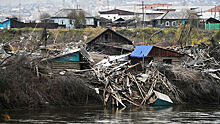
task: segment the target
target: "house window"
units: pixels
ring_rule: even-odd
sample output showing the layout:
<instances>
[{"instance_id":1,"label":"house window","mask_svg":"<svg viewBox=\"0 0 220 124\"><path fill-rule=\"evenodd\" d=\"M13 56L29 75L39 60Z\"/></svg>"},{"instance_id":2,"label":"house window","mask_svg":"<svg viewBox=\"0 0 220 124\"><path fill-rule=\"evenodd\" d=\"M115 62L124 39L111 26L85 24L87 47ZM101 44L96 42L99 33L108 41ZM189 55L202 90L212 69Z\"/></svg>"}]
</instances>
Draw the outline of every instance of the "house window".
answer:
<instances>
[{"instance_id":1,"label":"house window","mask_svg":"<svg viewBox=\"0 0 220 124\"><path fill-rule=\"evenodd\" d=\"M170 25L168 20L167 22L166 20L165 25L165 26L169 26Z\"/></svg>"},{"instance_id":2,"label":"house window","mask_svg":"<svg viewBox=\"0 0 220 124\"><path fill-rule=\"evenodd\" d=\"M176 26L176 21L173 21L172 24L172 26Z\"/></svg>"},{"instance_id":3,"label":"house window","mask_svg":"<svg viewBox=\"0 0 220 124\"><path fill-rule=\"evenodd\" d=\"M161 23L161 20L158 20L158 25L162 24Z\"/></svg>"},{"instance_id":4,"label":"house window","mask_svg":"<svg viewBox=\"0 0 220 124\"><path fill-rule=\"evenodd\" d=\"M172 64L172 59L163 59L163 63L170 64Z\"/></svg>"}]
</instances>

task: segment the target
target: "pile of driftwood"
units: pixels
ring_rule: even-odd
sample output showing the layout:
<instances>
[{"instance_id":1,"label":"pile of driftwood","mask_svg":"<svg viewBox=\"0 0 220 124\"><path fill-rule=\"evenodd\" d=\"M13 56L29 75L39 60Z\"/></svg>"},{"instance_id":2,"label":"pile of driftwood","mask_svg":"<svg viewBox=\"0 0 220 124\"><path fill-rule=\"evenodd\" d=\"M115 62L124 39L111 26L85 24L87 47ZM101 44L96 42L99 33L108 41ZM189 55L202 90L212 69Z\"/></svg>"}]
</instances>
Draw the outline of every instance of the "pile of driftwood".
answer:
<instances>
[{"instance_id":1,"label":"pile of driftwood","mask_svg":"<svg viewBox=\"0 0 220 124\"><path fill-rule=\"evenodd\" d=\"M109 60L111 59L106 59L95 65L93 69L100 83L101 82L104 86L104 88L99 87L98 89L96 86L96 90L97 89L103 90L104 105L107 105L108 103L112 104L116 104L116 106L122 105L123 107L127 107L125 103L129 103L133 105L138 106L149 104L150 104L149 100L152 94L153 94L153 90L156 90L157 86L162 86L161 92L162 91L173 93L176 98L174 98L180 102L182 101L179 98L179 93L174 85L171 84L164 74L160 73L153 65L153 63L150 63L148 67L146 67L145 71L137 73L136 71L134 75L134 70L135 66L139 65L141 63L138 63L134 65L130 65L129 61L122 62L121 63L119 59Z\"/></svg>"},{"instance_id":2,"label":"pile of driftwood","mask_svg":"<svg viewBox=\"0 0 220 124\"><path fill-rule=\"evenodd\" d=\"M193 59L189 61L186 61L185 66L186 64L186 67L199 71L204 72L209 74L213 77L219 80L220 80L220 62L215 58L218 58L218 55L212 55L213 53L214 52L218 50L219 49L215 49L220 47L217 46L215 47L204 45L206 44L201 44L201 45L197 47L192 47L187 49L189 50L186 50Z\"/></svg>"},{"instance_id":3,"label":"pile of driftwood","mask_svg":"<svg viewBox=\"0 0 220 124\"><path fill-rule=\"evenodd\" d=\"M188 56L186 60L182 63L185 67L198 71L207 73L211 75L213 77L220 80L220 45L219 45L215 43L210 44L212 45L207 45L203 43L202 43L197 46L188 46L184 48L169 48L175 51L179 52ZM213 40L212 42L214 42Z\"/></svg>"}]
</instances>

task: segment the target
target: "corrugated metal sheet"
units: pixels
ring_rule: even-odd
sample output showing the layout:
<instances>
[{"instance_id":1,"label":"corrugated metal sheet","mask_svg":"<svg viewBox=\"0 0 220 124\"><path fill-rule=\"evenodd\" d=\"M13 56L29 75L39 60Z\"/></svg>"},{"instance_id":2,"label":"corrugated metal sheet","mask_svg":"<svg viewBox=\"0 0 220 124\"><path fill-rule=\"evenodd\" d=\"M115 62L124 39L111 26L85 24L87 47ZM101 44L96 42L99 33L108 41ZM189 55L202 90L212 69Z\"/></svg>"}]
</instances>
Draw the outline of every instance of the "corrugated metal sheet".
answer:
<instances>
[{"instance_id":1,"label":"corrugated metal sheet","mask_svg":"<svg viewBox=\"0 0 220 124\"><path fill-rule=\"evenodd\" d=\"M143 56L146 57L180 57L184 55L178 53L177 52L165 49L154 46L136 46L135 50L132 52L131 57L142 58Z\"/></svg>"},{"instance_id":2,"label":"corrugated metal sheet","mask_svg":"<svg viewBox=\"0 0 220 124\"><path fill-rule=\"evenodd\" d=\"M153 46L136 46L135 50L132 52L131 57L136 57L141 58L144 57L142 56L147 57L151 50L152 50Z\"/></svg>"}]
</instances>

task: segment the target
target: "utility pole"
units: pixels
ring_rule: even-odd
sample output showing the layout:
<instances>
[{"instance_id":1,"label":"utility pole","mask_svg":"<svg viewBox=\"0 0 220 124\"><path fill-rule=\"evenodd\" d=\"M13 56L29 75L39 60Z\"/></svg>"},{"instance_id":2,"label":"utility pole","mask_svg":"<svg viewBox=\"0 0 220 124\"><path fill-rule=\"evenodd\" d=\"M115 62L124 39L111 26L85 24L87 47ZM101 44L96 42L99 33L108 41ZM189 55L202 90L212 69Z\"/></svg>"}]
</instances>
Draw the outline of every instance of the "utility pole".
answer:
<instances>
[{"instance_id":1,"label":"utility pole","mask_svg":"<svg viewBox=\"0 0 220 124\"><path fill-rule=\"evenodd\" d=\"M18 20L21 21L21 0L19 0L19 15Z\"/></svg>"},{"instance_id":2,"label":"utility pole","mask_svg":"<svg viewBox=\"0 0 220 124\"><path fill-rule=\"evenodd\" d=\"M143 18L142 23L144 29L145 24L144 26L144 1L142 1L142 10Z\"/></svg>"},{"instance_id":3,"label":"utility pole","mask_svg":"<svg viewBox=\"0 0 220 124\"><path fill-rule=\"evenodd\" d=\"M80 6L77 2L77 10L80 9Z\"/></svg>"},{"instance_id":4,"label":"utility pole","mask_svg":"<svg viewBox=\"0 0 220 124\"><path fill-rule=\"evenodd\" d=\"M65 0L62 0L63 7L65 7Z\"/></svg>"},{"instance_id":5,"label":"utility pole","mask_svg":"<svg viewBox=\"0 0 220 124\"><path fill-rule=\"evenodd\" d=\"M216 4L215 7L215 11L214 18L216 18Z\"/></svg>"},{"instance_id":6,"label":"utility pole","mask_svg":"<svg viewBox=\"0 0 220 124\"><path fill-rule=\"evenodd\" d=\"M107 1L108 11L109 9L109 0L107 0Z\"/></svg>"}]
</instances>

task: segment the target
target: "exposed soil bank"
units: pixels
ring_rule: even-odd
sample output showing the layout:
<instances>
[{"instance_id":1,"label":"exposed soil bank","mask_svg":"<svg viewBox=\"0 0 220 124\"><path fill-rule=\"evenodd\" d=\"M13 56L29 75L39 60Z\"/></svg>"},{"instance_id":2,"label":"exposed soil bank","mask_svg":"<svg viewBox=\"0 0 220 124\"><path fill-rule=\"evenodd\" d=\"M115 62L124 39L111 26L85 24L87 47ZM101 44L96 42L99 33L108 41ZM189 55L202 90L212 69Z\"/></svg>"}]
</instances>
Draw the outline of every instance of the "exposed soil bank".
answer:
<instances>
[{"instance_id":1,"label":"exposed soil bank","mask_svg":"<svg viewBox=\"0 0 220 124\"><path fill-rule=\"evenodd\" d=\"M179 95L180 99L184 102L190 104L210 104L215 103L219 104L220 102L220 81L218 80L217 80L208 74L185 68L176 66L166 66L162 65L164 66L157 66L157 69L162 73L166 75L166 76L172 84L176 86L179 91L180 91L181 95ZM175 101L175 98L172 98L172 94L170 94L172 100L174 99Z\"/></svg>"},{"instance_id":2,"label":"exposed soil bank","mask_svg":"<svg viewBox=\"0 0 220 124\"><path fill-rule=\"evenodd\" d=\"M102 104L101 98L96 94L94 90L90 89L86 84L89 80L81 76L70 74L63 76L58 75L51 77L46 76L42 76L38 78L32 69L26 67L27 64L24 57L19 57L21 58L16 58L14 62L10 65L2 68L0 68L0 109L27 108L31 108L38 107L44 105L64 105L66 106L80 104Z\"/></svg>"},{"instance_id":3,"label":"exposed soil bank","mask_svg":"<svg viewBox=\"0 0 220 124\"><path fill-rule=\"evenodd\" d=\"M11 61L10 65L6 66L0 68L0 109L29 108L35 108L39 107L43 105L70 106L86 104L96 104L102 105L103 103L102 96L95 93L95 90L91 89L88 85L95 79L89 75L84 76L79 74L79 75L68 73L64 76L59 75L55 75L52 77L42 75L38 78L32 69L27 67L27 60L24 56L14 57L14 61ZM156 65L157 69L166 76L171 83L176 86L176 90L177 89L180 95L176 96L166 89L160 87L156 87L155 90L169 95L175 104L179 104L179 100L185 103L189 104L220 103L220 81L215 79L207 74L184 68L179 66L179 67L167 65L163 65L159 64L161 65Z\"/></svg>"}]
</instances>

